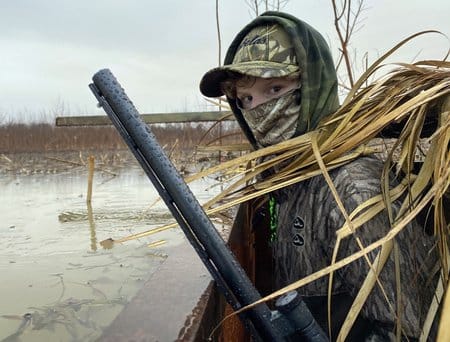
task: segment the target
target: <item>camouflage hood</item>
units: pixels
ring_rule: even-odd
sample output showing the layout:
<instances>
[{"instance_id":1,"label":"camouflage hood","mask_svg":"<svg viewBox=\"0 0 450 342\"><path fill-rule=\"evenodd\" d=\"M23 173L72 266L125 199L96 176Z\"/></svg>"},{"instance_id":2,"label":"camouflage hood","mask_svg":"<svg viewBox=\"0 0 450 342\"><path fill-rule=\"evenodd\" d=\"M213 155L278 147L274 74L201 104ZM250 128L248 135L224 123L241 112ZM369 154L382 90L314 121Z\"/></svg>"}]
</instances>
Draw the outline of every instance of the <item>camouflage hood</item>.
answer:
<instances>
[{"instance_id":1,"label":"camouflage hood","mask_svg":"<svg viewBox=\"0 0 450 342\"><path fill-rule=\"evenodd\" d=\"M251 59L245 62L246 56L239 56L240 61L245 60L240 66L233 63L237 54L241 54L242 46L255 29L259 26L279 25L287 34L290 39L289 43L281 43L287 46L286 53L282 56L284 65L280 66L274 65L270 71L271 64L265 63L258 70L268 73L260 76L265 77L280 77L296 71L300 71L301 86L299 90L301 99L300 113L296 130L294 136L298 136L315 128L322 118L334 112L339 107L337 91L337 78L334 65L330 51L322 35L306 23L286 13L269 11L259 16L242 29L233 40L226 54L223 67L214 69L205 74L200 84L200 90L204 95L213 97L223 95L218 89L219 83L224 80L222 71L226 69L252 75L252 72L242 72L238 68L245 67L245 63L251 66ZM240 110L233 99L228 99L232 110L250 142L257 149L256 141ZM258 38L250 37L254 40Z\"/></svg>"}]
</instances>

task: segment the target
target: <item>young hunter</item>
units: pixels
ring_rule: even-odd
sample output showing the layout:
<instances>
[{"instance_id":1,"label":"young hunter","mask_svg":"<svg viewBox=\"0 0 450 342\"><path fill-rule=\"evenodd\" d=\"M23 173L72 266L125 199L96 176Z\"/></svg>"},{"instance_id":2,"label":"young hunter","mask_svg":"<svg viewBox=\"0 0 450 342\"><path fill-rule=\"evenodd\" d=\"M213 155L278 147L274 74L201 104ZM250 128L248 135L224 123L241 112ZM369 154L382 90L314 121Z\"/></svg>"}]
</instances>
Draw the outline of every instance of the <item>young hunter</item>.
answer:
<instances>
[{"instance_id":1,"label":"young hunter","mask_svg":"<svg viewBox=\"0 0 450 342\"><path fill-rule=\"evenodd\" d=\"M225 95L238 122L246 136L256 150L300 135L315 129L320 120L336 111L339 105L336 73L331 54L323 37L313 28L304 22L288 14L277 12L267 12L252 21L238 33L228 50L223 67L214 68L205 74L200 83L200 90L206 97L218 97ZM379 277L390 305L377 284L369 296L347 341L395 341L396 324L401 324L402 339L406 341L418 340L435 288L435 278L430 281L432 269L438 261L438 255L433 246L434 240L414 221L395 238L399 251L401 287L401 299L397 298L396 270L392 253ZM276 290L330 265L336 240L336 230L343 226L345 220L324 177L320 175L271 193L276 202L277 231L272 246ZM364 156L329 172L348 213L352 212L358 205L380 193L380 178L383 162L374 156ZM335 338L351 304L367 275L369 267L365 259L360 258L335 272L332 293L332 333ZM327 331L327 307L328 277L323 277L298 289L318 322ZM366 246L384 236L391 226L386 212L382 212L359 228L355 234ZM353 235L341 242L338 260L360 250ZM368 254L371 263L380 249ZM394 213L399 209L399 203L392 203ZM396 311L401 306L401 316Z\"/></svg>"}]
</instances>

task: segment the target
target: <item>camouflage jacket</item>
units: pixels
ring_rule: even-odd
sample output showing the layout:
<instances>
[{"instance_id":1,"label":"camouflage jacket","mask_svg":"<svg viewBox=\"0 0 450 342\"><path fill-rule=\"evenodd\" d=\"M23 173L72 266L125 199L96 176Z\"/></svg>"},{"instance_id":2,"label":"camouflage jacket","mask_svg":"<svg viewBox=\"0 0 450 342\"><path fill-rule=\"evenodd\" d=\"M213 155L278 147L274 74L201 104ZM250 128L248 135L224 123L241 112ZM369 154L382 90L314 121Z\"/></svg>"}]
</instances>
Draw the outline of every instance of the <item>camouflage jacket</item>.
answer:
<instances>
[{"instance_id":1,"label":"camouflage jacket","mask_svg":"<svg viewBox=\"0 0 450 342\"><path fill-rule=\"evenodd\" d=\"M336 238L335 232L344 224L345 220L323 176L318 176L278 191L276 195L278 206L278 225L277 238L273 246L277 287L282 287L330 265ZM435 284L427 282L432 278L431 271L438 261L434 240L415 222L411 222L395 239L400 254L401 302L402 311L401 315L403 332L410 337L418 337L435 289ZM383 163L374 157L363 157L330 172L333 182L348 213L365 201L380 193L380 176ZM360 258L334 273L333 293L349 293L352 297L356 295L368 272L368 266L365 258ZM360 314L371 322L378 322L393 329L395 320L395 313L391 310L378 286L374 287ZM382 212L356 231L364 246L384 236L390 227L388 215ZM397 307L396 280L393 252L380 275L380 280L395 311ZM303 296L322 296L327 294L329 277L325 276L298 289ZM339 249L338 260L360 250L353 235L343 240ZM373 262L379 248L368 256ZM398 210L398 203L394 203L393 210Z\"/></svg>"}]
</instances>

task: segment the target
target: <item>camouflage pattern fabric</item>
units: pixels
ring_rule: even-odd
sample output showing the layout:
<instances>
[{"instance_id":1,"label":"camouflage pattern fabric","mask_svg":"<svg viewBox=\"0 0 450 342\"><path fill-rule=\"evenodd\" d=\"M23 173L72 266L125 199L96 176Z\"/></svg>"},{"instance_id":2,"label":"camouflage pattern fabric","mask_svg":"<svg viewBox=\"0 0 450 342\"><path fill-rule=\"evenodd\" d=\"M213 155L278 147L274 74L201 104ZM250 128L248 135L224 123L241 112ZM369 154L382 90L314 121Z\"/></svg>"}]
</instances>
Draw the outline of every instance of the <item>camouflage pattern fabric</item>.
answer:
<instances>
[{"instance_id":1,"label":"camouflage pattern fabric","mask_svg":"<svg viewBox=\"0 0 450 342\"><path fill-rule=\"evenodd\" d=\"M328 185L323 176L317 176L277 191L274 195L278 204L278 227L277 238L273 245L275 264L277 288L282 287L330 265L333 251L336 241L336 232L346 221L335 201ZM439 259L436 248L433 248L435 239L427 234L414 220L395 239L399 251L400 269L396 270L392 252L380 275L380 280L395 311L400 300L402 332L410 338L418 338L436 286L436 280L432 272ZM333 181L346 209L349 213L362 203L380 193L381 184L380 177L384 162L374 157L363 157L330 172ZM361 316L375 326L384 327L384 335L393 336L397 313L391 310L379 287L375 286L362 309ZM369 270L368 266L364 258L360 258L334 273L333 294L349 293L353 298L360 288ZM382 212L357 230L357 235L365 246L385 236L390 226L387 212ZM327 296L329 277L323 277L299 289L302 296ZM353 236L349 236L342 241L339 249L338 260L360 250ZM400 273L401 299L396 296L396 271ZM379 249L377 249L368 255L372 263ZM399 202L393 202L394 214L399 208ZM386 341L396 340L390 338Z\"/></svg>"},{"instance_id":2,"label":"camouflage pattern fabric","mask_svg":"<svg viewBox=\"0 0 450 342\"><path fill-rule=\"evenodd\" d=\"M203 94L210 97L215 97L222 96L223 92L220 86L220 80L224 80L227 76L226 71L234 71L246 75L264 78L283 77L299 71L296 54L290 38L282 27L277 24L266 24L252 29L241 41L231 64L226 65L210 70L203 78L200 87Z\"/></svg>"},{"instance_id":3,"label":"camouflage pattern fabric","mask_svg":"<svg viewBox=\"0 0 450 342\"><path fill-rule=\"evenodd\" d=\"M232 64L224 67L234 71L240 72L247 75L265 78L282 77L290 74L299 70L296 55L291 40L283 28L276 24L274 25L266 25L257 27L250 31L242 41L234 58Z\"/></svg>"},{"instance_id":4,"label":"camouflage pattern fabric","mask_svg":"<svg viewBox=\"0 0 450 342\"><path fill-rule=\"evenodd\" d=\"M297 99L298 95L298 90L294 89L280 97L273 99L249 110L241 109L244 117L252 132L256 139L257 144L263 147L272 145L291 138L295 133L296 127L298 123L299 109L301 105Z\"/></svg>"}]
</instances>

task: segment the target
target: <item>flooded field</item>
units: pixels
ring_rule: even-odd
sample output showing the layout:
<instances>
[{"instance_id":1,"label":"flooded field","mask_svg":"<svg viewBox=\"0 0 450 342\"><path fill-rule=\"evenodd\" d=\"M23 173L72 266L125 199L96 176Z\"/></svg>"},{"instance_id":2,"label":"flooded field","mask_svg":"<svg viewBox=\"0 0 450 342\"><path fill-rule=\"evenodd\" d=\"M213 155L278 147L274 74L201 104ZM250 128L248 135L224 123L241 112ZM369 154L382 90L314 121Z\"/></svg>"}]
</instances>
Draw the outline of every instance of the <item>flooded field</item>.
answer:
<instances>
[{"instance_id":1,"label":"flooded field","mask_svg":"<svg viewBox=\"0 0 450 342\"><path fill-rule=\"evenodd\" d=\"M87 171L85 167L72 166L63 171L0 172L0 205L1 211L0 234L0 341L91 341L97 339L125 305L165 259L171 250L184 241L184 235L178 228L170 229L139 239L116 245L111 249L103 249L98 242L108 238L119 238L160 226L171 221L171 216L161 201L153 205L157 195L151 183L135 163L123 168L114 173L96 170L94 177L92 208L86 206L87 180ZM201 202L214 195L213 180L203 180L189 186ZM11 158L5 157L12 163Z\"/></svg>"}]
</instances>

